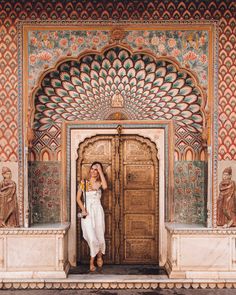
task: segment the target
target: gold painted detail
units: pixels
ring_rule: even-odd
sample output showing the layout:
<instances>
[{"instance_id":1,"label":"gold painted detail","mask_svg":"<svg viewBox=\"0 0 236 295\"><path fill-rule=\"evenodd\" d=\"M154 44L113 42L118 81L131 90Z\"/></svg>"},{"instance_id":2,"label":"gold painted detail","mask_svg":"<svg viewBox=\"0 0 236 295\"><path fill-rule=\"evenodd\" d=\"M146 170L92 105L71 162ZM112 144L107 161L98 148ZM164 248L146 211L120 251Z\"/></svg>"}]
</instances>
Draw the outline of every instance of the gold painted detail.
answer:
<instances>
[{"instance_id":1,"label":"gold painted detail","mask_svg":"<svg viewBox=\"0 0 236 295\"><path fill-rule=\"evenodd\" d=\"M117 90L113 96L112 95L111 103L111 107L117 108L121 108L124 107L124 98L120 92L118 91Z\"/></svg>"},{"instance_id":2,"label":"gold painted detail","mask_svg":"<svg viewBox=\"0 0 236 295\"><path fill-rule=\"evenodd\" d=\"M122 42L123 38L124 40L125 35L125 31L123 27L118 27L120 28L115 28L111 31L110 36L110 42L118 42L116 43Z\"/></svg>"},{"instance_id":3,"label":"gold painted detail","mask_svg":"<svg viewBox=\"0 0 236 295\"><path fill-rule=\"evenodd\" d=\"M109 116L105 119L108 120L126 120L131 119L128 115L121 112L117 112L113 113L109 114Z\"/></svg>"}]
</instances>

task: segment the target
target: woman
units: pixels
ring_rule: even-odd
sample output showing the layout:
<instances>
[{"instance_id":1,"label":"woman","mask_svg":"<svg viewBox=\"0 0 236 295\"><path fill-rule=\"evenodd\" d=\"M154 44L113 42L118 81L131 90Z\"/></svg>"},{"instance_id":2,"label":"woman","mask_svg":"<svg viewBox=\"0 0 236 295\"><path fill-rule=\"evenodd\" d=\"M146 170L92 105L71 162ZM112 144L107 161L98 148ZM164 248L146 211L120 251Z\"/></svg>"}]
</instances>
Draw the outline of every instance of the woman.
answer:
<instances>
[{"instance_id":1,"label":"woman","mask_svg":"<svg viewBox=\"0 0 236 295\"><path fill-rule=\"evenodd\" d=\"M84 190L84 181L81 181L79 189L77 195L77 201L80 208L82 211L82 216L86 217L81 219L81 225L84 239L86 240L89 246L90 250L90 271L93 272L97 269L94 264L96 256L97 258L97 263L98 267L102 267L103 263L103 259L102 257L105 253L105 240L104 236L105 230L105 225L104 212L100 201L102 193L101 189L105 190L107 187L107 183L103 173L102 164L98 162L94 162L91 166L89 172L89 180L86 180L86 209L81 199L82 193Z\"/></svg>"}]
</instances>

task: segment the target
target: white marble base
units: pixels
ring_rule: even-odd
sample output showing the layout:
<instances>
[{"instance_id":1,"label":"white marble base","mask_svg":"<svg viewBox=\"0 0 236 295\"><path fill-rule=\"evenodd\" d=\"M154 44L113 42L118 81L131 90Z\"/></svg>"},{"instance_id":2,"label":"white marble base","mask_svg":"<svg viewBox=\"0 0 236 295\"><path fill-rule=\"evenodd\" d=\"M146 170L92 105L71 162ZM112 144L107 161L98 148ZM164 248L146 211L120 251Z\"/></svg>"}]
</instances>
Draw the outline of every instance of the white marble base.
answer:
<instances>
[{"instance_id":1,"label":"white marble base","mask_svg":"<svg viewBox=\"0 0 236 295\"><path fill-rule=\"evenodd\" d=\"M58 288L64 283L69 288L86 288L91 285L95 288L117 285L127 287L132 283L135 287L150 285L150 287L175 284L197 286L213 286L221 284L229 286L235 287L236 271L236 228L224 229L220 228L214 229L196 227L170 224L166 224L167 232L167 261L165 265L169 276L111 276L89 275L67 276L69 270L68 253L68 232L69 224L65 225L54 225L54 227L42 227L10 229L0 229L0 288L2 283L7 288L11 288L14 280L16 285L21 284L29 286L35 281L46 288ZM97 282L98 285L93 285Z\"/></svg>"},{"instance_id":2,"label":"white marble base","mask_svg":"<svg viewBox=\"0 0 236 295\"><path fill-rule=\"evenodd\" d=\"M169 224L167 227L168 242L167 257L167 262L165 266L170 278L204 279L214 279L218 280L225 279L236 279L236 252L235 248L236 242L236 230L233 228L229 229L217 228L216 229L187 227L185 228L178 226Z\"/></svg>"},{"instance_id":3,"label":"white marble base","mask_svg":"<svg viewBox=\"0 0 236 295\"><path fill-rule=\"evenodd\" d=\"M68 223L63 225L56 225L27 228L8 228L0 229L0 277L3 278L13 279L18 278L26 279L33 278L66 278L69 269L68 254L68 237L67 233L69 227Z\"/></svg>"},{"instance_id":4,"label":"white marble base","mask_svg":"<svg viewBox=\"0 0 236 295\"><path fill-rule=\"evenodd\" d=\"M8 271L4 272L0 272L0 277L3 279L27 279L25 280L32 279L44 279L48 278L55 279L62 279L67 277L67 274L69 270L69 262L63 271L27 271L20 271L10 272Z\"/></svg>"}]
</instances>

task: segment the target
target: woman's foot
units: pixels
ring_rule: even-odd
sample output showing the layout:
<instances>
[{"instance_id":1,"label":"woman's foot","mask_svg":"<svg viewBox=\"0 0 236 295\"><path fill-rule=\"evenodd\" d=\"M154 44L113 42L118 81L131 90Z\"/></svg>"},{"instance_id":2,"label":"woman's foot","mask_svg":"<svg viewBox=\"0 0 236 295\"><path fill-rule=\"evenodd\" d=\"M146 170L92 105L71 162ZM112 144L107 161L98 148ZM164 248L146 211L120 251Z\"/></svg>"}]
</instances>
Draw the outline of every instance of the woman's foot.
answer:
<instances>
[{"instance_id":1,"label":"woman's foot","mask_svg":"<svg viewBox=\"0 0 236 295\"><path fill-rule=\"evenodd\" d=\"M96 268L94 264L94 257L91 257L90 260L90 272L94 272L96 269Z\"/></svg>"},{"instance_id":2,"label":"woman's foot","mask_svg":"<svg viewBox=\"0 0 236 295\"><path fill-rule=\"evenodd\" d=\"M97 263L98 267L102 267L103 265L103 261L102 254L99 254L97 258Z\"/></svg>"},{"instance_id":3,"label":"woman's foot","mask_svg":"<svg viewBox=\"0 0 236 295\"><path fill-rule=\"evenodd\" d=\"M232 218L228 223L227 226L229 228L232 226L234 221L233 220Z\"/></svg>"},{"instance_id":4,"label":"woman's foot","mask_svg":"<svg viewBox=\"0 0 236 295\"><path fill-rule=\"evenodd\" d=\"M224 225L223 224L223 228L230 228L233 224L234 222L232 218L229 222Z\"/></svg>"},{"instance_id":5,"label":"woman's foot","mask_svg":"<svg viewBox=\"0 0 236 295\"><path fill-rule=\"evenodd\" d=\"M90 265L90 272L95 272L96 271L96 267L94 265Z\"/></svg>"}]
</instances>

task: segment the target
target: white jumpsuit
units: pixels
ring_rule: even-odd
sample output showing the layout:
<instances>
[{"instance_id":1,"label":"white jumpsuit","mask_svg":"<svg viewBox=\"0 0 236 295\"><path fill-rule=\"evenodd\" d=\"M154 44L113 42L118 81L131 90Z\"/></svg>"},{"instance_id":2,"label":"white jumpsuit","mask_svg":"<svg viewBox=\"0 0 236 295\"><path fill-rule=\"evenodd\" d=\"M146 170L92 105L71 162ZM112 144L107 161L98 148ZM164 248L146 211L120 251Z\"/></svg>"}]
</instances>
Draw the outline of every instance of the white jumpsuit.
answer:
<instances>
[{"instance_id":1,"label":"white jumpsuit","mask_svg":"<svg viewBox=\"0 0 236 295\"><path fill-rule=\"evenodd\" d=\"M100 250L105 255L105 236L104 238L105 230L105 224L104 211L100 201L102 193L101 189L94 191L86 191L86 205L88 214L85 218L81 218L81 225L84 239L86 240L89 246L90 250L90 256L95 257Z\"/></svg>"}]
</instances>

